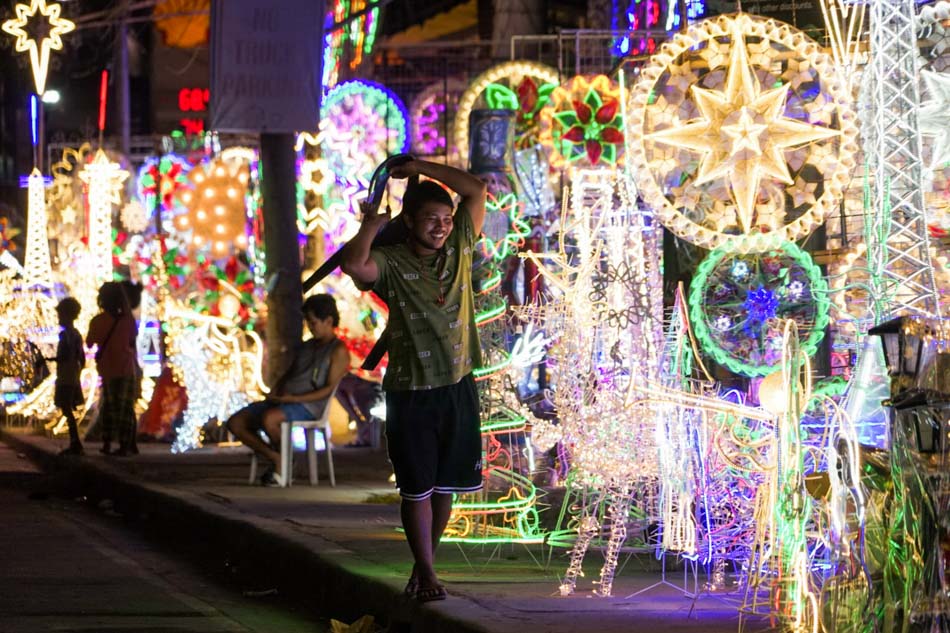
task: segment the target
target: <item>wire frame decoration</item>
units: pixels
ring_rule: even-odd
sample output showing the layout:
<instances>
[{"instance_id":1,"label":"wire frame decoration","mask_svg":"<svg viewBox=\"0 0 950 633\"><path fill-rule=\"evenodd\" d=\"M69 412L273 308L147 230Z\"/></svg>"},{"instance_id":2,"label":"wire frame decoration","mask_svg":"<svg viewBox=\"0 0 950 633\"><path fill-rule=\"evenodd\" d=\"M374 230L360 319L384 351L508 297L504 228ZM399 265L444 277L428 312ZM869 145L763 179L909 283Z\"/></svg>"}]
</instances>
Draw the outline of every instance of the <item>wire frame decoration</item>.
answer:
<instances>
[{"instance_id":1,"label":"wire frame decoration","mask_svg":"<svg viewBox=\"0 0 950 633\"><path fill-rule=\"evenodd\" d=\"M827 285L820 270L808 254L792 243L787 243L780 249L760 254L731 254L723 249L713 250L700 265L692 281L689 295L690 315L697 337L706 353L731 371L746 376L763 376L772 372L782 357L782 322L793 319L802 333L802 349L811 357L824 336L828 318Z\"/></svg>"},{"instance_id":2,"label":"wire frame decoration","mask_svg":"<svg viewBox=\"0 0 950 633\"><path fill-rule=\"evenodd\" d=\"M817 43L787 24L739 13L698 22L663 45L643 71L631 96L626 126L632 163L643 198L654 207L661 222L682 239L709 249L727 245L742 252L764 252L808 234L836 207L855 164L857 126L845 84Z\"/></svg>"}]
</instances>

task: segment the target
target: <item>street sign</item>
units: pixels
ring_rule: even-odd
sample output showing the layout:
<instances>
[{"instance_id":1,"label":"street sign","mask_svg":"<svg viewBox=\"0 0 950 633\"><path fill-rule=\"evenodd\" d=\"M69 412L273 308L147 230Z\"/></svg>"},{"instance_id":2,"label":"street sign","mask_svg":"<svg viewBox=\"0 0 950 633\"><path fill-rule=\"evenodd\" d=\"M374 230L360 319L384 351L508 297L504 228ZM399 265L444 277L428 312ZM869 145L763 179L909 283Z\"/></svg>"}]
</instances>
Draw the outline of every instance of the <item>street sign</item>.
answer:
<instances>
[{"instance_id":1,"label":"street sign","mask_svg":"<svg viewBox=\"0 0 950 633\"><path fill-rule=\"evenodd\" d=\"M266 132L274 133L317 129L321 91L324 0L213 0L211 20L211 128L218 131Z\"/></svg>"}]
</instances>

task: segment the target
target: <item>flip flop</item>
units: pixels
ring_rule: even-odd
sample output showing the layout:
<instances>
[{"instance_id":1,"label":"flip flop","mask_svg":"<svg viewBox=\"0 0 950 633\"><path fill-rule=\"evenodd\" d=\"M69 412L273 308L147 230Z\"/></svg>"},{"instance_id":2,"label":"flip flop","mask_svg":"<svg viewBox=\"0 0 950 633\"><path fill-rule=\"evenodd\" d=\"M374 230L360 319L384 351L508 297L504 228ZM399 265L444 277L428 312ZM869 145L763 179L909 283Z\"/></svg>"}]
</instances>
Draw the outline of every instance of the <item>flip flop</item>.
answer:
<instances>
[{"instance_id":1,"label":"flip flop","mask_svg":"<svg viewBox=\"0 0 950 633\"><path fill-rule=\"evenodd\" d=\"M409 579L403 592L406 597L410 599L414 599L419 589L419 583L417 578L413 576Z\"/></svg>"},{"instance_id":2,"label":"flip flop","mask_svg":"<svg viewBox=\"0 0 950 633\"><path fill-rule=\"evenodd\" d=\"M422 603L445 600L447 597L447 592L443 585L436 585L436 586L424 588L420 588L415 592L415 601Z\"/></svg>"}]
</instances>

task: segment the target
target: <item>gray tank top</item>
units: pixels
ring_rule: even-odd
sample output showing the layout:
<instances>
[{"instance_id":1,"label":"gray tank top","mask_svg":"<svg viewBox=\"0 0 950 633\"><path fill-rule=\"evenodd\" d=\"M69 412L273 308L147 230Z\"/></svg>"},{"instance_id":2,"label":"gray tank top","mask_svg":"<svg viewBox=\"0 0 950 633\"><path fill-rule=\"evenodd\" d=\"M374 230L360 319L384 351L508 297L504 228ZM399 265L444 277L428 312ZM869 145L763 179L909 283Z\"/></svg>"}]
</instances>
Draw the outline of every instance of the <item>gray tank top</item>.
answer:
<instances>
[{"instance_id":1,"label":"gray tank top","mask_svg":"<svg viewBox=\"0 0 950 633\"><path fill-rule=\"evenodd\" d=\"M331 355L336 346L342 343L339 339L335 338L330 341L321 345L312 339L304 342L298 350L291 368L288 379L284 386L285 393L292 395L298 395L308 393L326 386L328 379ZM328 399L302 403L316 418L320 417L328 403Z\"/></svg>"}]
</instances>

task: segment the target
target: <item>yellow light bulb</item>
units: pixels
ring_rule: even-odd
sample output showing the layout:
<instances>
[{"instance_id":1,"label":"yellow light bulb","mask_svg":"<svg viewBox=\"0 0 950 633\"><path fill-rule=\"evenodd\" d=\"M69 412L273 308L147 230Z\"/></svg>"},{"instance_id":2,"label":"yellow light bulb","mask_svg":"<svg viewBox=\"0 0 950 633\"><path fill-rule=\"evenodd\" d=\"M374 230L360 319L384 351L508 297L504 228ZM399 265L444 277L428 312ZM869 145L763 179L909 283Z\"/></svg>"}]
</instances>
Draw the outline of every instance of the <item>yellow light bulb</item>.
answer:
<instances>
[{"instance_id":1,"label":"yellow light bulb","mask_svg":"<svg viewBox=\"0 0 950 633\"><path fill-rule=\"evenodd\" d=\"M222 205L217 205L214 209L214 213L218 216L222 216L225 214L226 208Z\"/></svg>"},{"instance_id":2,"label":"yellow light bulb","mask_svg":"<svg viewBox=\"0 0 950 633\"><path fill-rule=\"evenodd\" d=\"M214 170L214 175L219 178L225 177L226 173L223 167L219 166Z\"/></svg>"},{"instance_id":3,"label":"yellow light bulb","mask_svg":"<svg viewBox=\"0 0 950 633\"><path fill-rule=\"evenodd\" d=\"M235 198L237 195L237 191L234 187L229 187L227 190L227 196L230 198Z\"/></svg>"},{"instance_id":4,"label":"yellow light bulb","mask_svg":"<svg viewBox=\"0 0 950 633\"><path fill-rule=\"evenodd\" d=\"M203 210L197 210L196 215L197 219L203 221L207 218L207 213Z\"/></svg>"},{"instance_id":5,"label":"yellow light bulb","mask_svg":"<svg viewBox=\"0 0 950 633\"><path fill-rule=\"evenodd\" d=\"M207 188L204 193L205 197L210 199L214 197L215 193L214 189L210 188Z\"/></svg>"}]
</instances>

